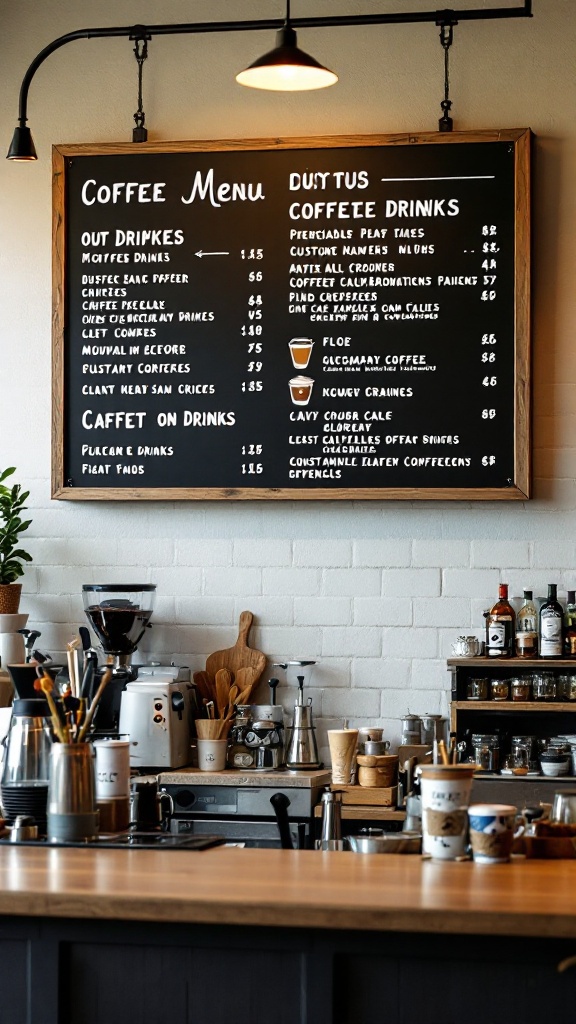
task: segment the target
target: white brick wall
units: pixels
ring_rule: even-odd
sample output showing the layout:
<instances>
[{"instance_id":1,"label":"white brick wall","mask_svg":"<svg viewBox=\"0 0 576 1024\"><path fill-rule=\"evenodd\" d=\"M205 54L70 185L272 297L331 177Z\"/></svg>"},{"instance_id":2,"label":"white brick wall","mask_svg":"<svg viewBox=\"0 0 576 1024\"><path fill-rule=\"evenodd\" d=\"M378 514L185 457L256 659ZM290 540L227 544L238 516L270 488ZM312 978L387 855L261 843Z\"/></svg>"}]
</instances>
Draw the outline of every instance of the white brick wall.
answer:
<instances>
[{"instance_id":1,"label":"white brick wall","mask_svg":"<svg viewBox=\"0 0 576 1024\"><path fill-rule=\"evenodd\" d=\"M0 272L2 400L0 404L0 466L17 465L19 481L31 488L29 548L35 559L25 574L22 609L43 633L39 644L59 658L83 617L80 586L87 582L155 582L158 586L157 612L141 653L202 667L209 652L234 643L240 611L251 608L257 619L251 640L273 660L306 657L316 659L311 688L323 737L327 723L381 724L394 742L404 712L447 712L450 680L444 664L454 638L463 631L483 637L483 610L495 600L499 581L507 581L515 601L528 586L540 597L550 581L558 581L561 596L576 583L576 417L574 182L576 178L576 126L573 109L573 67L556 56L576 28L576 4L538 0L542 31L528 20L517 26L518 50L532 58L516 64L511 80L509 38L496 21L485 23L486 47L470 31L458 38L458 59L470 85L457 127L465 129L489 122L496 94L500 124L530 124L536 135L536 159L550 144L550 133L562 140L557 163L540 160L533 203L539 242L534 252L534 499L528 502L53 502L50 498L50 280L51 242L50 145L63 137L84 141L125 137L127 124L123 104L109 103L99 110L97 128L86 126L85 102L75 102L79 87L77 51L68 46L42 70L42 88L36 91L33 129L40 158L33 168L0 161L3 203ZM394 103L385 107L377 90L367 95L362 78L351 76L344 108L335 96L305 99L259 95L257 118L249 98L217 75L200 105L190 106L188 82L179 82L176 64L155 124L160 138L199 138L222 137L357 133L429 129L427 104L413 104L413 66L430 66L430 37L399 27L389 42L382 36L390 80L395 83ZM1 66L2 94L14 104L29 55L54 36L52 5L6 5ZM85 63L82 95L101 94L103 78L96 58ZM58 0L59 33L78 28L78 2ZM133 20L154 21L157 11L153 0L125 0ZM107 63L105 79L110 96L124 94L124 70ZM237 38L219 40L224 65L235 67ZM110 3L93 0L90 18L109 20ZM243 0L242 17L260 17L258 0ZM362 63L361 41L350 38L350 61ZM186 20L185 0L173 0L175 20ZM288 709L295 693L282 679L281 698ZM406 62L402 39L411 47L412 60Z\"/></svg>"},{"instance_id":2,"label":"white brick wall","mask_svg":"<svg viewBox=\"0 0 576 1024\"><path fill-rule=\"evenodd\" d=\"M379 539L383 520L397 530L403 518L385 508L375 518L373 506L362 506L364 515L354 520L362 539L297 539L250 535L245 516L242 537L214 537L214 522L194 515L190 527L198 536L185 537L182 508L167 508L163 517L154 517L160 535L146 538L143 533L154 532L141 506L130 506L134 535L108 538L104 515L104 535L89 538L37 535L37 521L45 527L49 506L34 512L29 545L35 559L24 579L23 609L30 614L30 624L42 629L41 645L59 657L78 624L82 623L81 586L84 582L133 580L158 584L153 630L147 632L141 648L142 661L150 656L202 668L209 653L235 642L240 612L248 608L256 615L250 643L266 652L270 662L257 697L267 700L266 680L272 672L271 661L305 657L317 660L310 681L318 725L325 730L327 723L383 724L393 743L399 739L399 720L407 711L448 713L450 679L445 666L455 637L462 631L484 637L483 610L494 601L499 581L508 581L513 602L519 607L523 588L530 585L537 595L544 595L549 581L558 581L561 598L567 587L576 585L574 545L563 537L536 541L491 539ZM313 511L296 505L282 516L289 532L326 530L323 507ZM275 670L281 680L280 696L289 715L295 696L295 677L287 687L283 670ZM472 513L487 533L501 511ZM79 506L60 505L60 522L74 525ZM330 508L330 519L344 524L350 507ZM450 532L460 533L465 525L448 509ZM272 527L277 507L266 507L265 522ZM406 529L413 532L415 510L410 510ZM87 517L82 506L79 513L94 527L95 510ZM218 509L217 518L227 525L225 510ZM501 569L493 564L499 560L514 568ZM178 537L171 537L173 519ZM439 524L445 515L438 509Z\"/></svg>"}]
</instances>

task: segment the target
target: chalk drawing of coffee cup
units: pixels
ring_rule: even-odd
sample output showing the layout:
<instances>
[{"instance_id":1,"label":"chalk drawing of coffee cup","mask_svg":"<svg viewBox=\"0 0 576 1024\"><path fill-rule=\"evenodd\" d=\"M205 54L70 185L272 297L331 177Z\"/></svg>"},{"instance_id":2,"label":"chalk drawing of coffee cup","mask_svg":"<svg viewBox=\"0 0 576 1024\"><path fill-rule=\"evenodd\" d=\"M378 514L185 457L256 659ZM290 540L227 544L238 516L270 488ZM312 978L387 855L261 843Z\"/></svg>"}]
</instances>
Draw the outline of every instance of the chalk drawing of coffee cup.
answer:
<instances>
[{"instance_id":1,"label":"chalk drawing of coffee cup","mask_svg":"<svg viewBox=\"0 0 576 1024\"><path fill-rule=\"evenodd\" d=\"M294 404L303 406L308 404L311 396L314 380L308 377L298 376L291 379L289 383L291 398Z\"/></svg>"},{"instance_id":2,"label":"chalk drawing of coffee cup","mask_svg":"<svg viewBox=\"0 0 576 1024\"><path fill-rule=\"evenodd\" d=\"M298 369L303 369L307 367L311 356L314 343L313 339L305 338L292 338L289 343L289 349L294 367Z\"/></svg>"}]
</instances>

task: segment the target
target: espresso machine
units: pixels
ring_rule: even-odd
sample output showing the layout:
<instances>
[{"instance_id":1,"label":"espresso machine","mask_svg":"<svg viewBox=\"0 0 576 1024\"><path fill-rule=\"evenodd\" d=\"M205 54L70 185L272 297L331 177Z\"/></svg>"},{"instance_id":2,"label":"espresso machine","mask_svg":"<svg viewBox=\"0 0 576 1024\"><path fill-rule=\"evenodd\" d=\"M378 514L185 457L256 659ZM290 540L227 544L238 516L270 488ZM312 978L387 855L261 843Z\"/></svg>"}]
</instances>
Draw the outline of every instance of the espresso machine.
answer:
<instances>
[{"instance_id":1,"label":"espresso machine","mask_svg":"<svg viewBox=\"0 0 576 1024\"><path fill-rule=\"evenodd\" d=\"M146 630L150 628L156 588L155 584L87 584L82 587L85 613L108 663L96 671L88 692L81 695L90 698L95 691L103 671L112 664L112 679L104 693L95 718L96 732L129 734L131 740L130 767L141 769L166 769L182 766L190 762L190 725L196 703L194 685L190 680L190 669L152 662L148 665L134 665L132 659ZM89 659L90 650L84 656Z\"/></svg>"}]
</instances>

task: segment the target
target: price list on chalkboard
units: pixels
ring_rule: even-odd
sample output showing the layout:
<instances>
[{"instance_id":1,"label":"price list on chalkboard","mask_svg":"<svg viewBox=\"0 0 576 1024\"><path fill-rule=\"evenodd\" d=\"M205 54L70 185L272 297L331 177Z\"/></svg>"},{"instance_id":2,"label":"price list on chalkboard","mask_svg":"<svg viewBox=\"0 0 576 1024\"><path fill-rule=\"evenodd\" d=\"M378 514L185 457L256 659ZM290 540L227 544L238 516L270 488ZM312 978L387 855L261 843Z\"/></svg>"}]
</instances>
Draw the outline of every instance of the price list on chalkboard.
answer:
<instances>
[{"instance_id":1,"label":"price list on chalkboard","mask_svg":"<svg viewBox=\"0 0 576 1024\"><path fill-rule=\"evenodd\" d=\"M448 145L440 136L390 145L374 138L283 143L183 144L158 152L152 147L60 147L56 153L55 497L269 497L526 497L528 352L526 196L519 187L519 146L529 133L511 132Z\"/></svg>"}]
</instances>

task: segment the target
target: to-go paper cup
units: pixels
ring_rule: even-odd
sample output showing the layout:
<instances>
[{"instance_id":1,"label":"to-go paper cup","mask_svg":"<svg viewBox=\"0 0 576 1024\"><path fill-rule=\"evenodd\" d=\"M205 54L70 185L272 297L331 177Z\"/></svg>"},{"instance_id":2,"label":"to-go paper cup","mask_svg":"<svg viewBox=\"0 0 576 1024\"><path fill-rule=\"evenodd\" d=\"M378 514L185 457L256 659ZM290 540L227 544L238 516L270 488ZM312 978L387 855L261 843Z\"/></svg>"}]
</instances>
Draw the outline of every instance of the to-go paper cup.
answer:
<instances>
[{"instance_id":1,"label":"to-go paper cup","mask_svg":"<svg viewBox=\"0 0 576 1024\"><path fill-rule=\"evenodd\" d=\"M422 804L423 839L423 852L437 859L454 859L465 854L467 839L467 808L469 804L475 765L420 765L420 780Z\"/></svg>"},{"instance_id":2,"label":"to-go paper cup","mask_svg":"<svg viewBox=\"0 0 576 1024\"><path fill-rule=\"evenodd\" d=\"M350 785L353 765L357 746L358 730L354 729L327 730L331 759L332 783Z\"/></svg>"}]
</instances>

